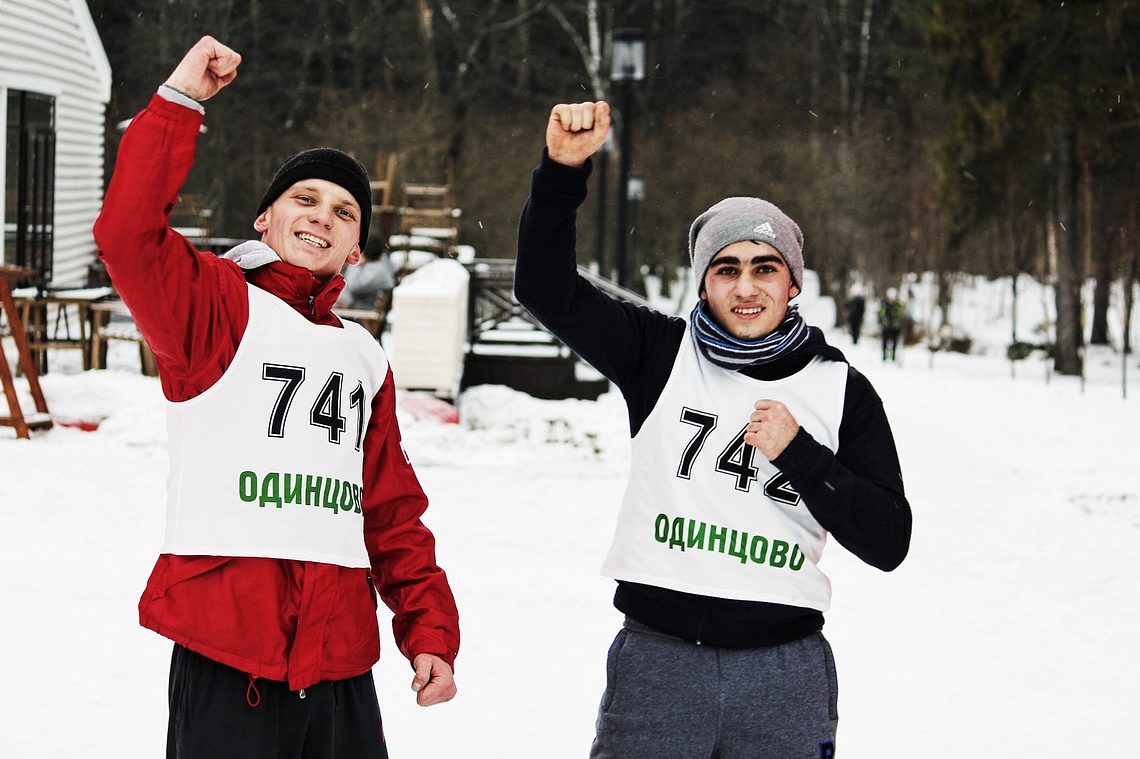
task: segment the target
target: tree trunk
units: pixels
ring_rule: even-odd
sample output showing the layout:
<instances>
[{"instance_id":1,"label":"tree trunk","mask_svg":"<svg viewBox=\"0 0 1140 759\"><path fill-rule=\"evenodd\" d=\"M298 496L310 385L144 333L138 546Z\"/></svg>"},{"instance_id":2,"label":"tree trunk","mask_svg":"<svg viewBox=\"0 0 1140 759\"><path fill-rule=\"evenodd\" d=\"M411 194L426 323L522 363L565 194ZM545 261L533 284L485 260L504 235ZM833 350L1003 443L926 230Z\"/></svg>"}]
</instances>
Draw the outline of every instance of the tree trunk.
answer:
<instances>
[{"instance_id":1,"label":"tree trunk","mask_svg":"<svg viewBox=\"0 0 1140 759\"><path fill-rule=\"evenodd\" d=\"M1126 358L1132 351L1132 335L1131 328L1134 305L1134 287L1140 279L1140 251L1136 251L1136 226L1137 212L1140 208L1133 190L1131 201L1125 205L1128 217L1120 226L1117 238L1123 277L1122 355Z\"/></svg>"},{"instance_id":2,"label":"tree trunk","mask_svg":"<svg viewBox=\"0 0 1140 759\"><path fill-rule=\"evenodd\" d=\"M1080 155L1080 197L1082 258L1086 266L1091 266L1094 283L1089 345L1109 345L1108 318L1112 280L1112 257L1111 248L1103 243L1098 246L1094 235L1096 214L1095 209L1093 180L1088 146L1086 140ZM1103 240L1104 235L1098 235L1099 240Z\"/></svg>"},{"instance_id":3,"label":"tree trunk","mask_svg":"<svg viewBox=\"0 0 1140 759\"><path fill-rule=\"evenodd\" d=\"M1075 203L1076 172L1074 162L1074 134L1072 125L1060 124L1057 133L1057 159L1056 234L1057 264L1056 299L1057 318L1054 368L1059 374L1077 376L1082 375L1081 277Z\"/></svg>"},{"instance_id":4,"label":"tree trunk","mask_svg":"<svg viewBox=\"0 0 1140 759\"><path fill-rule=\"evenodd\" d=\"M1134 305L1134 292L1133 294L1135 280L1130 277L1126 277L1123 300L1123 306L1122 355L1126 357L1131 353L1131 328L1132 316Z\"/></svg>"},{"instance_id":5,"label":"tree trunk","mask_svg":"<svg viewBox=\"0 0 1140 759\"><path fill-rule=\"evenodd\" d=\"M1093 263L1095 270L1095 275L1092 305L1093 310L1090 328L1090 334L1089 345L1109 345L1108 315L1110 304L1112 277L1111 267L1107 252L1103 251L1098 255L1094 256Z\"/></svg>"},{"instance_id":6,"label":"tree trunk","mask_svg":"<svg viewBox=\"0 0 1140 759\"><path fill-rule=\"evenodd\" d=\"M431 106L437 98L440 80L439 72L436 61L435 50L434 17L433 10L428 0L417 0L416 5L417 26L422 46L422 63L424 67L424 85L425 97L423 103L425 112L430 114L433 110Z\"/></svg>"},{"instance_id":7,"label":"tree trunk","mask_svg":"<svg viewBox=\"0 0 1140 759\"><path fill-rule=\"evenodd\" d=\"M937 302L939 317L938 332L942 332L946 328L951 326L949 312L952 301L955 279L954 274L945 267L939 267L936 277L938 287Z\"/></svg>"},{"instance_id":8,"label":"tree trunk","mask_svg":"<svg viewBox=\"0 0 1140 759\"><path fill-rule=\"evenodd\" d=\"M517 56L517 68L515 74L515 87L518 93L526 93L529 85L531 68L530 61L531 38L530 33L531 24L520 24L516 32ZM530 4L529 0L517 0L518 14L524 14L528 12Z\"/></svg>"},{"instance_id":9,"label":"tree trunk","mask_svg":"<svg viewBox=\"0 0 1140 759\"><path fill-rule=\"evenodd\" d=\"M1015 271L1011 277L1011 293L1012 297L1011 308L1011 345L1018 344L1018 338L1017 323L1019 299L1019 274Z\"/></svg>"}]
</instances>

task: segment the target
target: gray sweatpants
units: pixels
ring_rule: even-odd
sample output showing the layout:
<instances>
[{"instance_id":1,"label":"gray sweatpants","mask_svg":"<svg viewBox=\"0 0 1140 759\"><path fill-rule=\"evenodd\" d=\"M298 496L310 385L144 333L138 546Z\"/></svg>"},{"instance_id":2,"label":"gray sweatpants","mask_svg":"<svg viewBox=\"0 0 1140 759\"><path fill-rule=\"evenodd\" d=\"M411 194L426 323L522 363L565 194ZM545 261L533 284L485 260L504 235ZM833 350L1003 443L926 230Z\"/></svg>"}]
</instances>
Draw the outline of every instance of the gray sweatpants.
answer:
<instances>
[{"instance_id":1,"label":"gray sweatpants","mask_svg":"<svg viewBox=\"0 0 1140 759\"><path fill-rule=\"evenodd\" d=\"M821 632L796 641L766 648L735 649L700 646L661 633L628 618L610 648L607 663L607 684L600 707L591 755L592 759L829 759L834 756L834 742L838 720L836 671L831 649Z\"/></svg>"}]
</instances>

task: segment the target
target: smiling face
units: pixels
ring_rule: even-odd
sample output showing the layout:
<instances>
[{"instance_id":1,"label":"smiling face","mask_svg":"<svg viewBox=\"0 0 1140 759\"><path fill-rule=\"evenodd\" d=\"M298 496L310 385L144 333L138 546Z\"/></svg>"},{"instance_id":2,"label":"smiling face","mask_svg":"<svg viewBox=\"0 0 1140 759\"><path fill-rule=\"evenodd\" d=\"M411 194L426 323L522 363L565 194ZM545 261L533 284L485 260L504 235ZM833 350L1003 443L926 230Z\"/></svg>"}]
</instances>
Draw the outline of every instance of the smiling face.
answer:
<instances>
[{"instance_id":1,"label":"smiling face","mask_svg":"<svg viewBox=\"0 0 1140 759\"><path fill-rule=\"evenodd\" d=\"M348 191L333 182L315 178L298 181L281 194L255 221L254 228L262 234L262 241L274 250L283 261L310 270L318 279L325 280L338 273L345 263L358 264L361 255L359 246L361 210L359 204Z\"/></svg>"},{"instance_id":2,"label":"smiling face","mask_svg":"<svg viewBox=\"0 0 1140 759\"><path fill-rule=\"evenodd\" d=\"M778 251L767 243L747 240L733 243L720 250L713 258L705 274L700 297L707 302L710 315L723 330L740 340L753 341L767 336L777 329L786 315L788 302L801 292L792 282L790 270Z\"/></svg>"}]
</instances>

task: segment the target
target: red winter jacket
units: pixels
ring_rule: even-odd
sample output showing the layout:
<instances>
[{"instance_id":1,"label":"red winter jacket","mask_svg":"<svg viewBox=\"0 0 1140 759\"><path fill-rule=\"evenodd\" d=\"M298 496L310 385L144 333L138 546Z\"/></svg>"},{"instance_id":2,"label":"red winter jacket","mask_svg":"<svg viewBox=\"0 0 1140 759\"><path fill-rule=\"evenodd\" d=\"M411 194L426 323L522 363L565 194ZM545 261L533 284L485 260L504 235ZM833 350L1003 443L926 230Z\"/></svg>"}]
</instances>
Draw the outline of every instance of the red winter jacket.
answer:
<instances>
[{"instance_id":1,"label":"red winter jacket","mask_svg":"<svg viewBox=\"0 0 1140 759\"><path fill-rule=\"evenodd\" d=\"M141 624L206 657L260 677L287 682L294 691L322 681L356 676L369 670L379 657L376 593L394 611L394 639L409 661L422 652L438 655L452 665L459 646L458 616L446 576L436 563L433 534L419 521L428 501L402 450L395 412L395 391L391 371L375 399L364 443L364 535L371 561L371 571L313 562L259 558L160 555L139 604ZM249 319L247 281L283 299L315 323L342 328L331 309L345 283L339 275L322 284L309 271L278 261L243 273L233 262L200 252L168 226L169 216L193 161L202 114L156 95L124 133L103 209L93 229L100 254L115 285L155 355L164 394L171 402L191 399L212 386L229 367Z\"/></svg>"}]
</instances>

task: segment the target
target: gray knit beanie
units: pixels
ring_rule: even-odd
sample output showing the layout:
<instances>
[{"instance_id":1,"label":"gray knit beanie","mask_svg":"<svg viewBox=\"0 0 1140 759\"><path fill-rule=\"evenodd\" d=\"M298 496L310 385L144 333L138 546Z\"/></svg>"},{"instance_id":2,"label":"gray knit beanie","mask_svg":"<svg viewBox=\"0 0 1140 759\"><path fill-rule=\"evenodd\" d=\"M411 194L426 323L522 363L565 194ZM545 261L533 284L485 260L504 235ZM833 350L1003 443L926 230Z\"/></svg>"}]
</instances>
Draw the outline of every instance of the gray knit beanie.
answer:
<instances>
[{"instance_id":1,"label":"gray knit beanie","mask_svg":"<svg viewBox=\"0 0 1140 759\"><path fill-rule=\"evenodd\" d=\"M774 247L781 255L789 268L793 284L802 290L803 274L803 235L797 224L777 207L768 201L750 197L730 197L714 205L699 216L692 224L689 235L689 249L693 276L700 292L709 265L716 254L729 244L745 240L766 242Z\"/></svg>"},{"instance_id":2,"label":"gray knit beanie","mask_svg":"<svg viewBox=\"0 0 1140 759\"><path fill-rule=\"evenodd\" d=\"M371 186L367 171L358 160L337 149L321 147L303 151L286 160L277 171L260 203L257 212L258 217L279 197L295 183L305 179L323 179L338 185L350 193L358 203L361 212L359 244L361 251L365 248L368 237L372 210Z\"/></svg>"}]
</instances>

